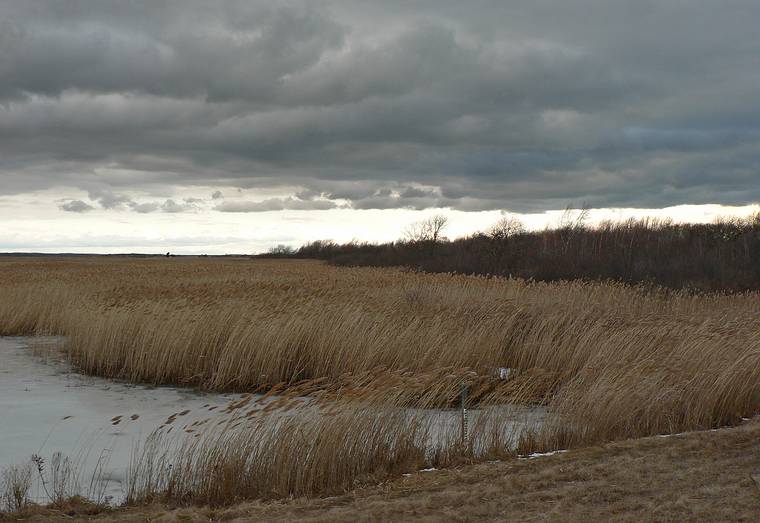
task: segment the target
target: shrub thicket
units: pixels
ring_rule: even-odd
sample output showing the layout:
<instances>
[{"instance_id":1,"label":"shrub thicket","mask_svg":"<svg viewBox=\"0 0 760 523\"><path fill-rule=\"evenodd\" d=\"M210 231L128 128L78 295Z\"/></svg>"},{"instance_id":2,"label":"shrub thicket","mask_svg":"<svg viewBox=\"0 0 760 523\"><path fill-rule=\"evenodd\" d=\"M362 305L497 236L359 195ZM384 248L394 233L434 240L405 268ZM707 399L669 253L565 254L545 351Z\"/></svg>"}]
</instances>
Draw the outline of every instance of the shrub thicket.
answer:
<instances>
[{"instance_id":1,"label":"shrub thicket","mask_svg":"<svg viewBox=\"0 0 760 523\"><path fill-rule=\"evenodd\" d=\"M359 243L338 244L327 241L317 241L303 246L292 253L294 257L323 259L337 265L350 266L404 266L423 271L518 277L528 280L555 281L578 279L611 280L634 284L653 284L675 289L743 291L760 289L760 215L747 219L722 220L711 224L683 224L647 219L603 223L593 227L585 226L581 222L567 223L557 228L528 232L517 226L512 228L496 227L489 231L450 241L445 240L401 241L381 244Z\"/></svg>"}]
</instances>

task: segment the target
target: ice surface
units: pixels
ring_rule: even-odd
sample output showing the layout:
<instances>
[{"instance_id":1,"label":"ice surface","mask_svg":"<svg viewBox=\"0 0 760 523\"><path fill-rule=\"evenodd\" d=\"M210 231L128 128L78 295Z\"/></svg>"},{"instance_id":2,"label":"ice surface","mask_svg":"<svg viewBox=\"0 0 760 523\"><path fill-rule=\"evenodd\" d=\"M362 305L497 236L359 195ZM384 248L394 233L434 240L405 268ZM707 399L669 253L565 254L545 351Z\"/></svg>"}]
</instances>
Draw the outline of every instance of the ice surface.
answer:
<instances>
[{"instance_id":1,"label":"ice surface","mask_svg":"<svg viewBox=\"0 0 760 523\"><path fill-rule=\"evenodd\" d=\"M132 448L171 416L189 410L187 414L175 417L175 433L198 420L212 416L241 395L229 394L206 394L178 388L141 386L81 375L73 371L59 356L60 338L22 338L0 337L0 470L7 466L28 462L33 454L41 455L49 465L52 454L59 451L73 460L79 469L80 479L86 493L94 469L102 454L107 463L102 477L108 480L106 492L117 503L123 496L123 486ZM38 484L34 497L39 499L42 493Z\"/></svg>"}]
</instances>

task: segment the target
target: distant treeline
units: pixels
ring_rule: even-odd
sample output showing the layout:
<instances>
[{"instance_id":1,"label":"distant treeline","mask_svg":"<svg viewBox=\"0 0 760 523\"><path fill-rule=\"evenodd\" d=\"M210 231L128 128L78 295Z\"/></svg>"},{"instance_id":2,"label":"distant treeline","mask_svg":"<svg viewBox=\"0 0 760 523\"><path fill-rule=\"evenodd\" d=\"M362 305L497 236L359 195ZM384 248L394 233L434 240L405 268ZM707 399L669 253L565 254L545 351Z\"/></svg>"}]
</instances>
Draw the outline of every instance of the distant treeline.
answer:
<instances>
[{"instance_id":1,"label":"distant treeline","mask_svg":"<svg viewBox=\"0 0 760 523\"><path fill-rule=\"evenodd\" d=\"M614 280L634 284L657 285L675 289L687 289L699 291L733 291L760 290L760 214L744 219L725 219L709 224L678 224L668 221L645 219L601 223L595 226L585 225L585 213L580 213L573 219L563 219L559 227L527 232L515 218L504 218L486 231L450 242L441 235L447 221L441 216L415 224L407 230L405 239L390 243L376 244L356 242L337 244L331 241L316 241L295 249L277 247L264 256L323 259L337 265L352 266L402 266L429 272L443 272L516 277L541 281L582 279L593 280Z\"/></svg>"}]
</instances>

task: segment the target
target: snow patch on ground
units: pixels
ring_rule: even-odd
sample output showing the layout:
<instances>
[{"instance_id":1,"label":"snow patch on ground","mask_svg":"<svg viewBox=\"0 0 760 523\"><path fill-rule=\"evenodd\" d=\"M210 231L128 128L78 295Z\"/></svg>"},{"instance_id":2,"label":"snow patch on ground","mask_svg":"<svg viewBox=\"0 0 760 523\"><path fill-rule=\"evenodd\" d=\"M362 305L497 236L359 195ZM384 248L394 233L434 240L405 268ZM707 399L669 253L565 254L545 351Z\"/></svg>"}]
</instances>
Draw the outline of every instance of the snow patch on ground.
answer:
<instances>
[{"instance_id":1,"label":"snow patch on ground","mask_svg":"<svg viewBox=\"0 0 760 523\"><path fill-rule=\"evenodd\" d=\"M427 468L423 469L420 469L416 472L419 473L433 472L439 470L436 468ZM405 473L401 475L404 477L410 477L413 475L410 473Z\"/></svg>"},{"instance_id":2,"label":"snow patch on ground","mask_svg":"<svg viewBox=\"0 0 760 523\"><path fill-rule=\"evenodd\" d=\"M567 452L567 450L557 450L541 453L537 452L522 456L519 456L520 459L533 459L537 458L550 456Z\"/></svg>"}]
</instances>

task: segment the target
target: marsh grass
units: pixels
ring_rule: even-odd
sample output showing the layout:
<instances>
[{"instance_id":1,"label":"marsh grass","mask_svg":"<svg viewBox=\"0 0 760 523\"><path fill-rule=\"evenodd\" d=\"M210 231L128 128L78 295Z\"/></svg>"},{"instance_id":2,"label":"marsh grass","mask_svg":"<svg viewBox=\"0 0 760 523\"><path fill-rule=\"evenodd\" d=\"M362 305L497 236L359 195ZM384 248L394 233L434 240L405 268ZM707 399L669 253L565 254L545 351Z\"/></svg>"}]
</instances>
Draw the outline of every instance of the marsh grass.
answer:
<instances>
[{"instance_id":1,"label":"marsh grass","mask_svg":"<svg viewBox=\"0 0 760 523\"><path fill-rule=\"evenodd\" d=\"M132 504L152 502L195 503L225 505L247 499L273 499L336 494L425 468L506 457L516 454L521 436L530 430L522 421L522 412L480 408L466 439L462 438L456 411L443 413L439 410L401 408L379 398L385 393L377 388L376 397L348 398L301 402L251 414L247 404L231 409L223 423L189 435L181 432L173 435L161 429L153 433L144 444L134 450L128 475L127 502Z\"/></svg>"},{"instance_id":2,"label":"marsh grass","mask_svg":"<svg viewBox=\"0 0 760 523\"><path fill-rule=\"evenodd\" d=\"M17 512L23 510L29 502L29 495L32 485L32 468L30 463L23 465L15 465L4 469L0 474L0 499L4 511L11 512Z\"/></svg>"},{"instance_id":3,"label":"marsh grass","mask_svg":"<svg viewBox=\"0 0 760 523\"><path fill-rule=\"evenodd\" d=\"M176 258L166 259L87 258L0 260L0 334L52 334L66 336L66 357L87 373L139 382L193 386L206 390L266 393L275 400L267 412L238 420L206 436L187 434L188 442L179 456L167 456L171 472L159 466L161 453L134 465L132 501L161 497L219 503L243 497L272 497L335 492L419 466L438 465L527 449L545 451L626 438L730 425L760 411L760 321L757 294L699 294L590 282L533 283L520 280L417 273L395 269L337 268L311 261ZM432 430L431 418L409 412L456 406L463 383L470 388L472 405L489 414L473 421L473 444L452 438L433 452L420 436ZM544 407L548 417L541 429L504 437L510 418L500 405ZM497 368L511 369L507 380L494 377ZM291 402L298 398L310 398L307 406ZM325 415L313 416L314 401ZM229 414L239 417L243 405ZM202 478L215 477L214 486ZM300 416L277 414L294 411Z\"/></svg>"},{"instance_id":4,"label":"marsh grass","mask_svg":"<svg viewBox=\"0 0 760 523\"><path fill-rule=\"evenodd\" d=\"M82 489L83 459L82 454L72 458L60 452L54 452L49 459L34 453L25 463L4 467L0 472L0 520L3 515L9 515L24 519L42 505L61 510L73 505L81 509L85 506L89 512L97 513L108 507L108 500L105 495L108 482L102 474L108 461L108 454L105 450L99 456L95 466L89 473L88 487L86 491Z\"/></svg>"}]
</instances>

